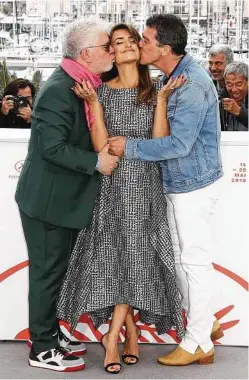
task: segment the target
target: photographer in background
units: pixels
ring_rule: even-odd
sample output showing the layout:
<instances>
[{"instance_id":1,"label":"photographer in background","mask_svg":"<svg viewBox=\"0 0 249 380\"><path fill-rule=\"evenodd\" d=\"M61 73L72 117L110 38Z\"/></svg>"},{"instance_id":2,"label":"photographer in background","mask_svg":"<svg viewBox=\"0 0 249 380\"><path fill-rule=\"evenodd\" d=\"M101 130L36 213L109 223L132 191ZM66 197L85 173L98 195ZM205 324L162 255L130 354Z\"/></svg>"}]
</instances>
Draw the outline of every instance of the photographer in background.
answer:
<instances>
[{"instance_id":1,"label":"photographer in background","mask_svg":"<svg viewBox=\"0 0 249 380\"><path fill-rule=\"evenodd\" d=\"M227 65L224 73L225 87L219 96L221 97L220 108L221 130L226 131L248 131L248 65L245 63L236 61Z\"/></svg>"},{"instance_id":2,"label":"photographer in background","mask_svg":"<svg viewBox=\"0 0 249 380\"><path fill-rule=\"evenodd\" d=\"M10 82L5 89L4 92L2 101L0 103L0 128L16 128L27 129L31 127L31 119L32 105L35 94L35 87L30 81L26 79L19 78Z\"/></svg>"}]
</instances>

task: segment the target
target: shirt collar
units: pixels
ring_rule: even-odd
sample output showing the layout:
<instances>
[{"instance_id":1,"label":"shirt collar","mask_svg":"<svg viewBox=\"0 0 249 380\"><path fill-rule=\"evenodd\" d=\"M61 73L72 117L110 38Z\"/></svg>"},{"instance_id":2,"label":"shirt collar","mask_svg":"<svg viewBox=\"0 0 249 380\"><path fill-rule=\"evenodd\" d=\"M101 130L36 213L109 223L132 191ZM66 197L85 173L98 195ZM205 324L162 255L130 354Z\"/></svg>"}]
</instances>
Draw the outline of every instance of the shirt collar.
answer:
<instances>
[{"instance_id":1,"label":"shirt collar","mask_svg":"<svg viewBox=\"0 0 249 380\"><path fill-rule=\"evenodd\" d=\"M187 53L185 53L185 54L181 59L173 70L170 74L169 76L164 75L162 79L163 83L166 84L170 78L171 77L174 75L175 76L181 75L185 68L189 63L193 61L193 58Z\"/></svg>"}]
</instances>

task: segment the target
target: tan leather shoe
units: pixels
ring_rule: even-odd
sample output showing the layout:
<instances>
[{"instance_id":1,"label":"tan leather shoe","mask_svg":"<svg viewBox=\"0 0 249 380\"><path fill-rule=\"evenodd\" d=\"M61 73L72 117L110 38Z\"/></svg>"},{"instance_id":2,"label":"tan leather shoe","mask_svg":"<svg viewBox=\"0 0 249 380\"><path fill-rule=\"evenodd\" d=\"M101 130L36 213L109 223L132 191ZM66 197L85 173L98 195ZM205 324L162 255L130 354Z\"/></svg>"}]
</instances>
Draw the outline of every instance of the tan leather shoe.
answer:
<instances>
[{"instance_id":1,"label":"tan leather shoe","mask_svg":"<svg viewBox=\"0 0 249 380\"><path fill-rule=\"evenodd\" d=\"M179 346L174 350L174 351L169 354L165 356L160 357L157 359L158 363L165 365L172 366L182 366L191 364L195 362L199 362L199 364L209 364L213 363L214 359L214 349L212 348L208 353L204 353L199 346L194 354L192 354L186 351Z\"/></svg>"},{"instance_id":2,"label":"tan leather shoe","mask_svg":"<svg viewBox=\"0 0 249 380\"><path fill-rule=\"evenodd\" d=\"M211 333L211 340L214 341L215 341L223 337L224 335L223 329L222 328L218 320L216 319L213 324L213 327Z\"/></svg>"}]
</instances>

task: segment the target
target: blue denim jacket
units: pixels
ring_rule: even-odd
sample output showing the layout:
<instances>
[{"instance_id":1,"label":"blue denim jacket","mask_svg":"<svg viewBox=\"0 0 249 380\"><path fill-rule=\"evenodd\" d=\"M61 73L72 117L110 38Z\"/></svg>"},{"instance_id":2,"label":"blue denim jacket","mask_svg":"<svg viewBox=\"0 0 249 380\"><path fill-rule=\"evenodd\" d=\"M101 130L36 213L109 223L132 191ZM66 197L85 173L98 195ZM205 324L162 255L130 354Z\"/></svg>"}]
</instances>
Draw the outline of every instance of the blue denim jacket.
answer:
<instances>
[{"instance_id":1,"label":"blue denim jacket","mask_svg":"<svg viewBox=\"0 0 249 380\"><path fill-rule=\"evenodd\" d=\"M186 54L177 67L173 75L175 76L183 74L187 78L187 82L173 93L168 102L168 119L170 124L171 134L170 136L148 140L132 139L127 140L125 151L125 155L127 159L137 159L149 161L163 161L162 164L164 191L167 193L180 193L192 191L206 186L214 182L223 175L220 151L220 124L218 100L217 93L212 81L203 68L196 63L190 55ZM163 77L164 83L167 81L167 77Z\"/></svg>"}]
</instances>

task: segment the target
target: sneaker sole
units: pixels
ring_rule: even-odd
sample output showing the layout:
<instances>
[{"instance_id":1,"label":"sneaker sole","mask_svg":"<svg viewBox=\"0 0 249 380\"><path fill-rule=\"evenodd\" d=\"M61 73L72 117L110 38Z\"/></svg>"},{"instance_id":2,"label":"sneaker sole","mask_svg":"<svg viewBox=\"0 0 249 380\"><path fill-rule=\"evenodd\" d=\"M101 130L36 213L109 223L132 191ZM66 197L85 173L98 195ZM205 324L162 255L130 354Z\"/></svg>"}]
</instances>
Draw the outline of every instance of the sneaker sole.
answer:
<instances>
[{"instance_id":1,"label":"sneaker sole","mask_svg":"<svg viewBox=\"0 0 249 380\"><path fill-rule=\"evenodd\" d=\"M59 372L74 372L82 370L85 368L85 363L80 365L67 367L58 366L58 367L50 365L45 363L34 361L29 359L29 364L30 366L40 368L47 369Z\"/></svg>"},{"instance_id":2,"label":"sneaker sole","mask_svg":"<svg viewBox=\"0 0 249 380\"><path fill-rule=\"evenodd\" d=\"M71 350L70 355L74 356L85 355L85 353L88 351L86 349L84 350L75 351Z\"/></svg>"},{"instance_id":3,"label":"sneaker sole","mask_svg":"<svg viewBox=\"0 0 249 380\"><path fill-rule=\"evenodd\" d=\"M79 350L79 351L74 350L76 351L71 350L70 354L73 356L85 355L87 351L87 349L83 350ZM31 349L33 344L32 344L31 340L30 342L29 340L27 344L30 349Z\"/></svg>"}]
</instances>

